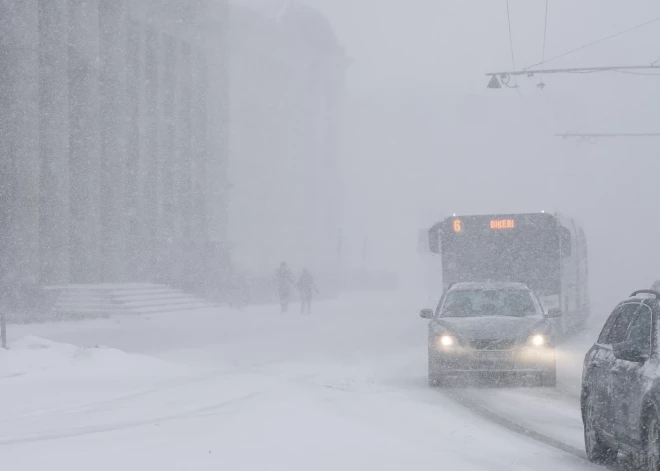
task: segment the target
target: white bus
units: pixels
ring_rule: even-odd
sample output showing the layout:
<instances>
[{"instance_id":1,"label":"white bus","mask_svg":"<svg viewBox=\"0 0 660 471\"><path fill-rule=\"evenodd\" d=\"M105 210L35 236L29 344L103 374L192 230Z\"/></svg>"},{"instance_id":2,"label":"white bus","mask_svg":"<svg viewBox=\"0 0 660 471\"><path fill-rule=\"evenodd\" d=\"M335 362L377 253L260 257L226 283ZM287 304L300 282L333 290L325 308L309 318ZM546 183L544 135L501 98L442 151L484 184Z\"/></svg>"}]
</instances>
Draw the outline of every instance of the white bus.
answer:
<instances>
[{"instance_id":1,"label":"white bus","mask_svg":"<svg viewBox=\"0 0 660 471\"><path fill-rule=\"evenodd\" d=\"M521 282L526 284L538 295L545 309L560 308L564 313L559 322L562 333L573 332L582 328L589 315L588 271L586 238L583 229L571 218L557 214L539 213L501 214L470 216L451 216L437 223L425 233L429 251L440 255L443 287L445 291L451 284L459 282L487 281Z\"/></svg>"}]
</instances>

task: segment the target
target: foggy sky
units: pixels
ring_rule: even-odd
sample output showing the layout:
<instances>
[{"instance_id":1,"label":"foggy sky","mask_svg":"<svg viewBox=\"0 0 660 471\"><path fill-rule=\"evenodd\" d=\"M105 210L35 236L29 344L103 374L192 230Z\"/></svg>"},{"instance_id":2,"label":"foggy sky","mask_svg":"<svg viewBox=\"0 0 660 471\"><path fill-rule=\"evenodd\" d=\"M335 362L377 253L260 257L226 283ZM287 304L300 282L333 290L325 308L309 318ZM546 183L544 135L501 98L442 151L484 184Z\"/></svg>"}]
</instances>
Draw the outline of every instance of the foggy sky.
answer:
<instances>
[{"instance_id":1,"label":"foggy sky","mask_svg":"<svg viewBox=\"0 0 660 471\"><path fill-rule=\"evenodd\" d=\"M557 132L651 132L660 130L660 78L611 73L576 75L544 75L545 91L535 88L541 77L519 78L519 94L509 89L487 90L485 72L512 69L505 1L413 0L305 0L323 11L330 19L353 62L347 76L350 92L343 157L347 192L346 225L369 240L371 265L385 268L392 265L409 269L417 229L453 213L560 211L579 219L588 234L592 299L595 310L605 310L636 287L647 287L660 276L660 224L658 220L658 139L620 139L581 144L552 136ZM550 0L545 58L550 57L660 16L660 3L648 0L625 3L615 0ZM660 57L660 22L546 64L550 67L648 64ZM510 0L516 67L524 67L541 61L545 0Z\"/></svg>"},{"instance_id":2,"label":"foggy sky","mask_svg":"<svg viewBox=\"0 0 660 471\"><path fill-rule=\"evenodd\" d=\"M457 0L409 0L405 2L390 0L303 0L308 4L318 7L328 16L349 54L355 61L349 72L349 84L353 90L364 92L410 92L413 87L425 87L439 94L463 94L483 91L483 72L510 69L511 64L505 0L473 0L468 2ZM660 16L660 4L651 0L636 0L631 7L616 0L549 0L546 58ZM647 63L660 57L657 43L659 27L655 24L550 63L546 66L571 66L607 63ZM509 0L517 66L526 66L541 61L545 0Z\"/></svg>"}]
</instances>

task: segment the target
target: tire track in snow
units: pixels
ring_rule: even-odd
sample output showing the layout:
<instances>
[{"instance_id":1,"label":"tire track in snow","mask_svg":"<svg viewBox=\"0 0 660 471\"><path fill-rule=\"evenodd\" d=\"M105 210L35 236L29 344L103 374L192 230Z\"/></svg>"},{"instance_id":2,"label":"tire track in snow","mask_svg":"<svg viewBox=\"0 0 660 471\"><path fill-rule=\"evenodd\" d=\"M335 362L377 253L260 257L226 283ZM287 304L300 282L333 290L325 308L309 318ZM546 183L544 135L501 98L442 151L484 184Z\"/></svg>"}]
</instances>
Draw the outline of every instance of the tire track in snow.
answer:
<instances>
[{"instance_id":1,"label":"tire track in snow","mask_svg":"<svg viewBox=\"0 0 660 471\"><path fill-rule=\"evenodd\" d=\"M509 430L580 458L587 461L587 455L583 450L579 449L547 435L515 422L492 411L477 401L468 397L464 394L460 394L460 390L445 389L438 392L448 397L457 403L485 419L500 426Z\"/></svg>"},{"instance_id":2,"label":"tire track in snow","mask_svg":"<svg viewBox=\"0 0 660 471\"><path fill-rule=\"evenodd\" d=\"M42 434L11 438L0 439L0 447L12 445L38 442L85 436L116 431L139 427L147 425L154 425L166 422L214 415L220 410L235 403L249 401L263 394L263 392L253 392L248 394L221 402L181 413L133 421L128 421L100 426L93 426L73 428L68 430L55 431Z\"/></svg>"},{"instance_id":3,"label":"tire track in snow","mask_svg":"<svg viewBox=\"0 0 660 471\"><path fill-rule=\"evenodd\" d=\"M276 362L271 360L254 365L212 369L203 374L176 379L168 380L147 388L105 399L74 406L59 408L54 408L30 412L7 418L0 418L0 423L14 422L39 417L51 415L64 415L83 412L87 413L108 410L117 405L134 399L187 387L195 384L214 381L220 378L237 374L249 372L259 372L258 368L269 365Z\"/></svg>"},{"instance_id":4,"label":"tire track in snow","mask_svg":"<svg viewBox=\"0 0 660 471\"><path fill-rule=\"evenodd\" d=\"M458 390L437 390L452 401L457 403L491 423L555 449L562 451L580 460L585 461L597 469L602 469L601 467L589 462L584 451L547 435L515 422L489 410L486 406L473 399L468 398ZM275 374L262 373L285 382L297 384L303 384L309 387L329 390L340 393L363 395L366 401L373 394L379 396L386 395L401 401L427 404L431 406L437 405L436 401L428 399L416 398L409 395L411 391L409 387L386 387L382 382L371 383L358 380L354 382L365 387L359 387L351 381L318 381L319 378L305 379L297 377L285 377ZM617 471L625 468L609 468ZM420 384L426 385L426 381Z\"/></svg>"}]
</instances>

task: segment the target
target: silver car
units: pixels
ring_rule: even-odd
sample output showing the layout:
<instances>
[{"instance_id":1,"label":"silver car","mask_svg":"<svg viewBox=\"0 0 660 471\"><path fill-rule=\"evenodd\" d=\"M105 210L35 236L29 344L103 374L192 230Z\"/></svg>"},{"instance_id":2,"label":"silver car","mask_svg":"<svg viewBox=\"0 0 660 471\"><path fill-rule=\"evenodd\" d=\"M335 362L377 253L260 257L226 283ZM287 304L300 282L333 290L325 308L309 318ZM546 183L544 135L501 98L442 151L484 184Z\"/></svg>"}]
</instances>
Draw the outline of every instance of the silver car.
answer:
<instances>
[{"instance_id":1,"label":"silver car","mask_svg":"<svg viewBox=\"0 0 660 471\"><path fill-rule=\"evenodd\" d=\"M480 282L476 283L458 283L451 286L443 295L435 311L427 309L420 313L422 318L430 319L428 335L428 377L430 386L448 386L457 378L470 375L495 374L499 375L534 376L541 387L554 387L556 383L555 332L554 324L550 319L559 317L563 313L558 309L550 309L546 314L537 297L525 284Z\"/></svg>"}]
</instances>

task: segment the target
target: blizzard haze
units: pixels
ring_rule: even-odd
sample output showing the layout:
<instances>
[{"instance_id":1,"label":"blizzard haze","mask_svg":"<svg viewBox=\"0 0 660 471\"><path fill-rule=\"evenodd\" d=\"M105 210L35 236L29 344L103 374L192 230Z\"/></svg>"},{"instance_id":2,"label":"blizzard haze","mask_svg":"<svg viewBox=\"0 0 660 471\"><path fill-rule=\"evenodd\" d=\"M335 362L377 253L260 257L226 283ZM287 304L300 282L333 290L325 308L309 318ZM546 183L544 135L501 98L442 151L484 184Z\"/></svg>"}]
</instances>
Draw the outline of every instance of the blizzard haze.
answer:
<instances>
[{"instance_id":1,"label":"blizzard haze","mask_svg":"<svg viewBox=\"0 0 660 471\"><path fill-rule=\"evenodd\" d=\"M660 65L660 2L643 0L425 0L0 0L0 398L4 406L0 427L0 464L11 471L221 470L436 471L440 468L471 471L593 470L598 457L617 461L615 469L629 469L629 458L601 444L598 426L619 425L621 405L645 412L624 433L654 432L652 411L634 394L660 391L658 345L648 345L660 308L648 302L652 316L632 318L647 307L622 310L613 347L593 344L614 304L660 279L660 224L658 220L658 138L560 139L556 133L660 133L658 70L551 74L549 68ZM438 254L420 253L419 234L449 216L537 213L510 221L479 220L474 232L458 229L443 234L447 278L460 282L438 307L443 288ZM519 70L543 61L544 72L512 78L511 87L487 89L488 73ZM544 213L561 213L577 220L586 233L587 258L577 230L570 255L564 248L571 231ZM640 440L640 450L653 458L652 440ZM583 375L583 365L602 367L602 375Z\"/></svg>"},{"instance_id":2,"label":"blizzard haze","mask_svg":"<svg viewBox=\"0 0 660 471\"><path fill-rule=\"evenodd\" d=\"M608 313L611 305L633 288L648 287L658 274L660 224L652 217L656 204L656 139L602 139L593 144L555 138L554 133L574 132L597 133L602 132L653 133L659 129L657 77L611 73L518 77L519 91L507 89L489 90L484 73L512 70L505 2L415 1L405 3L370 0L344 2L308 0L329 15L353 61L348 72L348 84L356 109L350 116L345 166L351 201L358 201L359 212L349 212L355 221L363 221L374 235L374 263L387 263L403 255L402 247L413 247L415 235L408 228L421 227L454 213L484 214L500 212L557 211L571 215L584 225L589 245L593 304ZM549 1L545 59L660 17L660 5L649 0L623 6L619 1ZM654 23L545 64L547 68L649 64L660 57L657 47L658 25ZM545 1L509 0L515 62L519 69L542 61ZM541 79L547 84L542 92L536 86Z\"/></svg>"}]
</instances>

